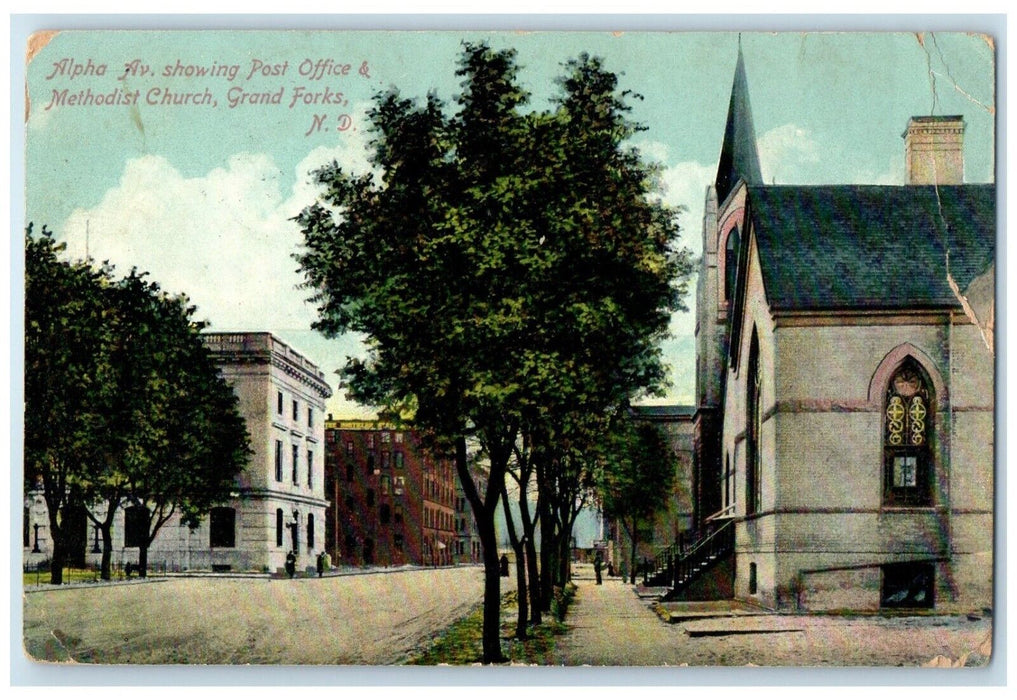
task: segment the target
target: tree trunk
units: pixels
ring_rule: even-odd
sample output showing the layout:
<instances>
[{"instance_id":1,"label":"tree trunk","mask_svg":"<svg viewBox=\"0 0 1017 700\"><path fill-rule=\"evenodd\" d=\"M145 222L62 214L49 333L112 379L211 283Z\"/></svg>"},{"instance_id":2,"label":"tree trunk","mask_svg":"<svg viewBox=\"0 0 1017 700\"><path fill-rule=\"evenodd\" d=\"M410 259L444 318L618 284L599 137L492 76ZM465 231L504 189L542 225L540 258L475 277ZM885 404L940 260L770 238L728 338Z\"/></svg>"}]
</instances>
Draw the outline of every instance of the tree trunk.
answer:
<instances>
[{"instance_id":1,"label":"tree trunk","mask_svg":"<svg viewBox=\"0 0 1017 700\"><path fill-rule=\"evenodd\" d=\"M66 557L63 543L60 538L56 535L51 523L52 553L52 558L50 562L50 583L53 585L61 585L63 582L63 569Z\"/></svg>"},{"instance_id":2,"label":"tree trunk","mask_svg":"<svg viewBox=\"0 0 1017 700\"><path fill-rule=\"evenodd\" d=\"M553 559L553 525L549 510L546 506L541 509L540 522L541 539L540 562L540 595L541 601L540 610L545 613L550 613L551 603L553 599Z\"/></svg>"},{"instance_id":3,"label":"tree trunk","mask_svg":"<svg viewBox=\"0 0 1017 700\"><path fill-rule=\"evenodd\" d=\"M637 576L637 523L633 521L632 527L629 533L631 545L630 554L630 583L635 585Z\"/></svg>"},{"instance_id":4,"label":"tree trunk","mask_svg":"<svg viewBox=\"0 0 1017 700\"><path fill-rule=\"evenodd\" d=\"M500 628L500 569L494 520L500 491L495 486L498 480L505 481L505 463L498 464L492 458L490 466L486 503L482 500L468 466L465 436L456 440L456 450L455 463L460 482L473 511L479 537L481 541L485 583L484 590L482 643L484 664L499 663L505 660L501 651Z\"/></svg>"},{"instance_id":5,"label":"tree trunk","mask_svg":"<svg viewBox=\"0 0 1017 700\"><path fill-rule=\"evenodd\" d=\"M503 483L501 492L503 508L506 520L506 527L509 537L510 544L515 554L516 561L517 593L517 614L516 635L517 639L526 639L528 615L524 546L517 534L508 496L507 486ZM521 484L520 487L521 493L520 500L524 498Z\"/></svg>"},{"instance_id":6,"label":"tree trunk","mask_svg":"<svg viewBox=\"0 0 1017 700\"><path fill-rule=\"evenodd\" d=\"M139 546L139 551L138 572L139 578L146 578L147 576L148 552L149 544L143 541Z\"/></svg>"},{"instance_id":7,"label":"tree trunk","mask_svg":"<svg viewBox=\"0 0 1017 700\"><path fill-rule=\"evenodd\" d=\"M520 542L514 549L516 553L517 602L518 610L516 629L516 637L521 640L528 639L529 606L526 576L526 559L524 542Z\"/></svg>"},{"instance_id":8,"label":"tree trunk","mask_svg":"<svg viewBox=\"0 0 1017 700\"><path fill-rule=\"evenodd\" d=\"M485 577L483 612L483 664L500 663L505 661L501 648L500 623L500 568L493 517L484 517L484 524L478 523L478 528L483 550Z\"/></svg>"},{"instance_id":9,"label":"tree trunk","mask_svg":"<svg viewBox=\"0 0 1017 700\"><path fill-rule=\"evenodd\" d=\"M531 522L529 530L524 539L524 547L528 572L528 578L530 583L528 591L529 595L530 623L537 626L542 623L540 584L536 548L534 540L535 530L534 523Z\"/></svg>"},{"instance_id":10,"label":"tree trunk","mask_svg":"<svg viewBox=\"0 0 1017 700\"><path fill-rule=\"evenodd\" d=\"M112 555L113 551L112 534L112 529L110 525L99 527L100 533L102 537L102 550L100 572L100 578L105 581L110 581L112 577Z\"/></svg>"}]
</instances>

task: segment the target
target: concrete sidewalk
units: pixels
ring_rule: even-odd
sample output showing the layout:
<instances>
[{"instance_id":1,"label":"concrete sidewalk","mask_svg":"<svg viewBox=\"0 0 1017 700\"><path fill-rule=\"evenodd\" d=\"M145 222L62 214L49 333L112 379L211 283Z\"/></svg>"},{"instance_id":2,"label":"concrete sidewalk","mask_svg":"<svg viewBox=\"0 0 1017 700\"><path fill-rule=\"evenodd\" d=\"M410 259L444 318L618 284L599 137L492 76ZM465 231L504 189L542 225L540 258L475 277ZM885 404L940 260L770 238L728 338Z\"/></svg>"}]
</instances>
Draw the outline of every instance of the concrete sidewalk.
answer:
<instances>
[{"instance_id":1,"label":"concrete sidewalk","mask_svg":"<svg viewBox=\"0 0 1017 700\"><path fill-rule=\"evenodd\" d=\"M635 592L635 587L616 578L604 578L604 584L599 586L590 578L575 576L574 581L578 586L577 597L569 609L566 624L570 629L555 648L556 663L567 665L619 665L626 666L675 665L676 648L682 636L679 626L663 623L650 607L651 601L640 599Z\"/></svg>"}]
</instances>

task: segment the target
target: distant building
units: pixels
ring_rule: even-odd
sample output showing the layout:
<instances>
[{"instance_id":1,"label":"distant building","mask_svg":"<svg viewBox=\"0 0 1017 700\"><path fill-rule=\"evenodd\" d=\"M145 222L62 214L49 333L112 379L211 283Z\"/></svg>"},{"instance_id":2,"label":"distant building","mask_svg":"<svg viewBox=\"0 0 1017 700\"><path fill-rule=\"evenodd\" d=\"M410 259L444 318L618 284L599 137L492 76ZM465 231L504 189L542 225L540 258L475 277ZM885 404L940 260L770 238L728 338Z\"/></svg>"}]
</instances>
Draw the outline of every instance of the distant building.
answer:
<instances>
[{"instance_id":1,"label":"distant building","mask_svg":"<svg viewBox=\"0 0 1017 700\"><path fill-rule=\"evenodd\" d=\"M249 464L237 481L236 498L212 510L193 531L174 517L162 527L149 549L149 568L153 571L214 570L275 571L283 568L288 550L295 551L299 568L311 567L324 545L325 502L324 495L324 402L332 394L322 372L311 362L270 333L208 333L203 336L224 377L238 395L240 412L245 418L253 452ZM26 503L25 562L47 559L53 550L48 537L48 518L41 496L31 495ZM143 505L124 503L116 517L113 532L115 566L139 561L133 509ZM98 535L82 513L74 517L82 521L71 555L72 564L98 563L100 556Z\"/></svg>"},{"instance_id":2,"label":"distant building","mask_svg":"<svg viewBox=\"0 0 1017 700\"><path fill-rule=\"evenodd\" d=\"M454 466L448 459L435 457L422 447L419 436L411 427L384 420L330 420L325 423L326 445L326 489L331 505L326 513L327 525L325 546L335 563L360 566L445 565L455 563L458 540L456 516L456 483Z\"/></svg>"},{"instance_id":3,"label":"distant building","mask_svg":"<svg viewBox=\"0 0 1017 700\"><path fill-rule=\"evenodd\" d=\"M642 405L632 407L632 417L634 421L649 423L658 428L672 451L675 476L671 494L664 509L640 530L637 545L637 557L640 561L644 558L651 559L663 548L675 542L694 539L695 477L693 463L693 447L695 407L683 405ZM607 521L607 541L611 545L607 560L619 565L623 562L628 562L630 551L629 536L617 520Z\"/></svg>"},{"instance_id":4,"label":"distant building","mask_svg":"<svg viewBox=\"0 0 1017 700\"><path fill-rule=\"evenodd\" d=\"M457 535L454 554L456 563L482 563L482 548L479 533L470 503L466 497L459 479L455 479L456 489L455 517L456 531ZM470 466L474 481L480 493L485 493L487 485L487 470L479 466Z\"/></svg>"}]
</instances>

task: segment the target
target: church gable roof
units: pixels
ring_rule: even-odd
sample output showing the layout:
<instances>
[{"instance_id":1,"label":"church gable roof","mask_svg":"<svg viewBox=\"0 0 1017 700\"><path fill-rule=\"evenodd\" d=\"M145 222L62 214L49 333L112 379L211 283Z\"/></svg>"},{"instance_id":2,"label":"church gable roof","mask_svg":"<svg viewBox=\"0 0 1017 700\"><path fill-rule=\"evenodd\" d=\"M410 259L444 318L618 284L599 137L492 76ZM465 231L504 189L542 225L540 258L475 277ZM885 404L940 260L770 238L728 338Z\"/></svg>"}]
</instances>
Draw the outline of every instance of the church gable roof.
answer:
<instances>
[{"instance_id":1,"label":"church gable roof","mask_svg":"<svg viewBox=\"0 0 1017 700\"><path fill-rule=\"evenodd\" d=\"M769 304L773 310L880 310L938 308L960 306L947 280L947 253L950 274L962 290L994 262L996 222L994 185L963 185L955 186L762 186L749 188L748 209L759 252L761 270Z\"/></svg>"}]
</instances>

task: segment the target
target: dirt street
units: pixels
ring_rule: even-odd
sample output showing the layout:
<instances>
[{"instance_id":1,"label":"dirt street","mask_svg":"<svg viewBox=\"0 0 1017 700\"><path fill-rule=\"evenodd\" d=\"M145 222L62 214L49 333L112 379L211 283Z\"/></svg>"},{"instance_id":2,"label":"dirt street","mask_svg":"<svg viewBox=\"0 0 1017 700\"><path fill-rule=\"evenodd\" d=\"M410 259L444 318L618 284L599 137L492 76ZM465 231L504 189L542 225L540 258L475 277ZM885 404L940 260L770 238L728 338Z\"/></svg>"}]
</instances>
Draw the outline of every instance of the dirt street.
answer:
<instances>
[{"instance_id":1,"label":"dirt street","mask_svg":"<svg viewBox=\"0 0 1017 700\"><path fill-rule=\"evenodd\" d=\"M288 580L225 578L195 578L26 593L24 608L26 649L33 658L98 663L167 664L398 664L406 654L483 600L483 572L479 566ZM503 590L514 588L510 580L502 579Z\"/></svg>"}]
</instances>

